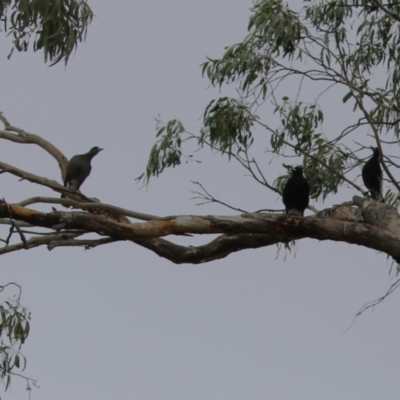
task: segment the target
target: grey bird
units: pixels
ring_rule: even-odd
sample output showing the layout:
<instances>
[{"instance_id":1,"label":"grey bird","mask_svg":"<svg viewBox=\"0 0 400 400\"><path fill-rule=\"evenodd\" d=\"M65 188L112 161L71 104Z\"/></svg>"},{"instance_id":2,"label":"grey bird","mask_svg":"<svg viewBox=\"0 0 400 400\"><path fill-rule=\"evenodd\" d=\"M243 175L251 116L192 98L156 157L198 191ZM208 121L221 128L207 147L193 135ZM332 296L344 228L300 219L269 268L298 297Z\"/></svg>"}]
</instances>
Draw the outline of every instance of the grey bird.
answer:
<instances>
[{"instance_id":1,"label":"grey bird","mask_svg":"<svg viewBox=\"0 0 400 400\"><path fill-rule=\"evenodd\" d=\"M292 176L288 180L283 190L282 199L286 209L286 214L298 215L303 216L304 212L307 207L309 203L309 199L310 187L308 182L303 175L303 170L299 165L293 169L292 167Z\"/></svg>"},{"instance_id":2,"label":"grey bird","mask_svg":"<svg viewBox=\"0 0 400 400\"><path fill-rule=\"evenodd\" d=\"M385 202L382 194L382 190L383 176L382 171L379 160L379 148L370 148L373 150L373 154L371 158L365 163L362 169L362 178L365 185L370 192L372 198L381 202Z\"/></svg>"},{"instance_id":3,"label":"grey bird","mask_svg":"<svg viewBox=\"0 0 400 400\"><path fill-rule=\"evenodd\" d=\"M69 161L67 165L65 178L64 182L64 186L70 190L77 191L89 175L91 171L91 159L104 149L97 147L93 147L88 153L73 156ZM65 197L63 194L61 197Z\"/></svg>"}]
</instances>

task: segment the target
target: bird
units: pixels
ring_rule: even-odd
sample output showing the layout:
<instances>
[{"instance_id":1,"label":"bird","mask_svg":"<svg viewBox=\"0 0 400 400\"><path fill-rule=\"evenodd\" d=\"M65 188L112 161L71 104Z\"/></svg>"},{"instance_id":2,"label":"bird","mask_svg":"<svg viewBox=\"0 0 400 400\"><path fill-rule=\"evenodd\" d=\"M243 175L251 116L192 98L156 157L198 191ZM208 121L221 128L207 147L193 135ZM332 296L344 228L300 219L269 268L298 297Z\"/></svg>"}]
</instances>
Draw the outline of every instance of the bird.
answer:
<instances>
[{"instance_id":1,"label":"bird","mask_svg":"<svg viewBox=\"0 0 400 400\"><path fill-rule=\"evenodd\" d=\"M90 149L90 151L86 153L73 156L69 161L66 168L66 173L64 182L64 186L70 190L77 191L89 175L91 171L91 159L104 149L102 149L96 146ZM63 198L66 196L62 195L61 197Z\"/></svg>"},{"instance_id":2,"label":"bird","mask_svg":"<svg viewBox=\"0 0 400 400\"><path fill-rule=\"evenodd\" d=\"M308 182L303 175L303 170L300 166L294 167L296 168L291 168L292 172L292 176L288 179L284 188L282 198L284 204L286 208L286 214L298 215L303 216L304 212L307 207L309 203L309 199L310 187Z\"/></svg>"},{"instance_id":3,"label":"bird","mask_svg":"<svg viewBox=\"0 0 400 400\"><path fill-rule=\"evenodd\" d=\"M382 171L379 160L380 155L378 148L370 148L373 150L373 154L371 158L365 163L362 169L362 177L364 184L370 192L372 198L381 202L385 202L382 194L382 190L383 176Z\"/></svg>"}]
</instances>

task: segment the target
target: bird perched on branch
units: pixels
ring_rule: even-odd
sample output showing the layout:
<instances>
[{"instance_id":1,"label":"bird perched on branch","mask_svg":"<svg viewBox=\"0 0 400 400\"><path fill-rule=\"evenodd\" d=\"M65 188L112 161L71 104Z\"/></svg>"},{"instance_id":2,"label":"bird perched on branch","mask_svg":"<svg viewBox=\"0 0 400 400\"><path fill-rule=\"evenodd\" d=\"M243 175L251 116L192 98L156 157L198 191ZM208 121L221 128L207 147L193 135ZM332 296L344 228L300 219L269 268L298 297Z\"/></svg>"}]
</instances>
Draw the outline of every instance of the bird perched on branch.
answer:
<instances>
[{"instance_id":1,"label":"bird perched on branch","mask_svg":"<svg viewBox=\"0 0 400 400\"><path fill-rule=\"evenodd\" d=\"M90 151L84 154L76 155L71 158L68 163L66 169L66 174L64 182L64 186L73 191L77 191L89 175L91 171L91 159L104 149L97 147L93 147ZM63 194L61 197L65 197Z\"/></svg>"},{"instance_id":2,"label":"bird perched on branch","mask_svg":"<svg viewBox=\"0 0 400 400\"><path fill-rule=\"evenodd\" d=\"M283 194L282 196L283 202L286 208L286 214L290 214L304 216L304 211L307 207L309 203L309 198L310 188L308 182L303 175L303 169L298 166L293 169L292 167L292 176L288 180L283 190Z\"/></svg>"},{"instance_id":3,"label":"bird perched on branch","mask_svg":"<svg viewBox=\"0 0 400 400\"><path fill-rule=\"evenodd\" d=\"M382 190L383 176L382 171L379 160L379 148L370 148L373 150L373 154L371 158L365 163L362 169L362 175L363 181L368 190L370 191L371 197L381 202L385 202L382 194Z\"/></svg>"}]
</instances>

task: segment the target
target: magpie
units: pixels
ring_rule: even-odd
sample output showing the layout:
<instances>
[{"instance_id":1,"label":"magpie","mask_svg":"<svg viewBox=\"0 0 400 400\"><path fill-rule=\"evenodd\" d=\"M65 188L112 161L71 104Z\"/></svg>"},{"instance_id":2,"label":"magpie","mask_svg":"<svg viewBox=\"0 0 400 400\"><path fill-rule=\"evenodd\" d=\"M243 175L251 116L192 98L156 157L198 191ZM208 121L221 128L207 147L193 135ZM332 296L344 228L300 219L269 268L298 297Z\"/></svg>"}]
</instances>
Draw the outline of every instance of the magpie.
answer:
<instances>
[{"instance_id":1,"label":"magpie","mask_svg":"<svg viewBox=\"0 0 400 400\"><path fill-rule=\"evenodd\" d=\"M282 196L283 202L286 208L286 214L298 215L302 216L304 215L304 211L307 207L309 203L309 199L310 187L308 182L303 175L303 170L299 165L293 169L292 167L292 176L288 180L283 190Z\"/></svg>"},{"instance_id":2,"label":"magpie","mask_svg":"<svg viewBox=\"0 0 400 400\"><path fill-rule=\"evenodd\" d=\"M64 186L71 190L77 191L89 175L91 171L91 159L104 149L97 147L93 147L90 151L84 154L76 155L71 158L68 163L66 169L66 174L64 182ZM63 194L61 197L65 197Z\"/></svg>"},{"instance_id":3,"label":"magpie","mask_svg":"<svg viewBox=\"0 0 400 400\"><path fill-rule=\"evenodd\" d=\"M379 160L379 148L370 148L373 150L373 154L371 158L365 163L362 169L362 178L365 185L369 191L372 198L381 202L385 202L382 194L382 190L383 176L382 171Z\"/></svg>"}]
</instances>

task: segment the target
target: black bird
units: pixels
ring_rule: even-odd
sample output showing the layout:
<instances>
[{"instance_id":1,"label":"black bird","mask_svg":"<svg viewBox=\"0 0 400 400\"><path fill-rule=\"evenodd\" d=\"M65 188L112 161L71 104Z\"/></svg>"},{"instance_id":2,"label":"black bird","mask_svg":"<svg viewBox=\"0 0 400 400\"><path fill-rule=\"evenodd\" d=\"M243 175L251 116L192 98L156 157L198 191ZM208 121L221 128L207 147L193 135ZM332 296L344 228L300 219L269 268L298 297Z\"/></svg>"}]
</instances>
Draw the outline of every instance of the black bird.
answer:
<instances>
[{"instance_id":1,"label":"black bird","mask_svg":"<svg viewBox=\"0 0 400 400\"><path fill-rule=\"evenodd\" d=\"M373 152L372 156L364 165L362 169L362 176L364 184L371 193L371 197L381 202L385 202L382 193L382 185L383 179L382 170L379 161L379 148L372 148Z\"/></svg>"},{"instance_id":2,"label":"black bird","mask_svg":"<svg viewBox=\"0 0 400 400\"><path fill-rule=\"evenodd\" d=\"M73 191L77 191L89 175L91 171L91 159L104 149L97 147L93 147L90 151L84 154L76 155L71 158L68 163L66 169L66 174L64 182L64 186ZM65 197L63 194L61 197Z\"/></svg>"},{"instance_id":3,"label":"black bird","mask_svg":"<svg viewBox=\"0 0 400 400\"><path fill-rule=\"evenodd\" d=\"M307 207L309 203L309 197L310 189L309 184L303 175L303 169L298 166L293 169L292 167L292 176L288 180L283 190L283 194L282 196L283 202L286 208L286 214L290 214L304 216L304 211Z\"/></svg>"}]
</instances>

